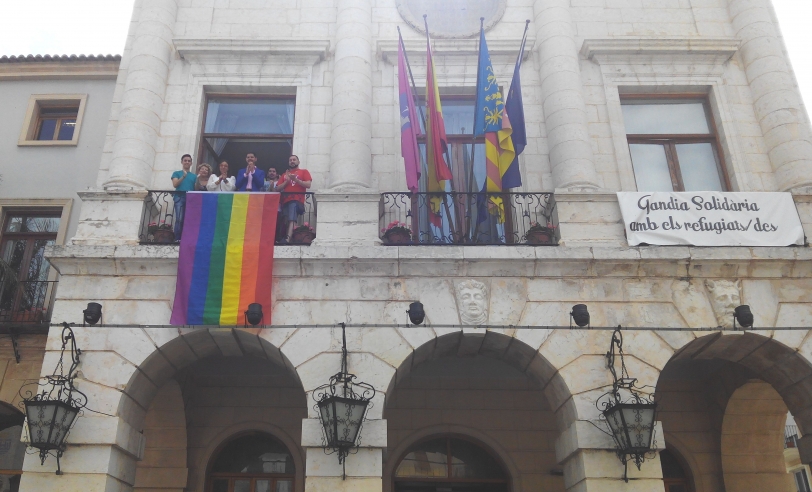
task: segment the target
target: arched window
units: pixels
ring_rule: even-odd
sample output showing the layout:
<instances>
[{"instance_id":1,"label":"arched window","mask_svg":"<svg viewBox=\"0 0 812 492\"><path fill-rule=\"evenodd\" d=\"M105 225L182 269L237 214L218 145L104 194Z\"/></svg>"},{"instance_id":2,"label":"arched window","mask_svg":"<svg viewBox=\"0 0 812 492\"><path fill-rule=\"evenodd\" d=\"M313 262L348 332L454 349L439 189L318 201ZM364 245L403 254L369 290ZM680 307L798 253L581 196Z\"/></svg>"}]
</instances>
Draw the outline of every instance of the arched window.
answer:
<instances>
[{"instance_id":1,"label":"arched window","mask_svg":"<svg viewBox=\"0 0 812 492\"><path fill-rule=\"evenodd\" d=\"M440 490L451 492L507 492L509 488L509 479L502 466L489 452L477 445L462 439L444 437L421 442L414 446L403 458L396 468L394 480L395 492L426 492Z\"/></svg>"},{"instance_id":2,"label":"arched window","mask_svg":"<svg viewBox=\"0 0 812 492\"><path fill-rule=\"evenodd\" d=\"M210 469L207 487L207 492L293 492L294 484L295 468L292 455L284 444L271 436L263 434L252 434L239 437L226 444L218 453Z\"/></svg>"},{"instance_id":3,"label":"arched window","mask_svg":"<svg viewBox=\"0 0 812 492\"><path fill-rule=\"evenodd\" d=\"M682 457L667 449L660 451L660 457L664 483L666 492L694 492L693 480L690 474L686 469L688 469L687 465L684 465Z\"/></svg>"}]
</instances>

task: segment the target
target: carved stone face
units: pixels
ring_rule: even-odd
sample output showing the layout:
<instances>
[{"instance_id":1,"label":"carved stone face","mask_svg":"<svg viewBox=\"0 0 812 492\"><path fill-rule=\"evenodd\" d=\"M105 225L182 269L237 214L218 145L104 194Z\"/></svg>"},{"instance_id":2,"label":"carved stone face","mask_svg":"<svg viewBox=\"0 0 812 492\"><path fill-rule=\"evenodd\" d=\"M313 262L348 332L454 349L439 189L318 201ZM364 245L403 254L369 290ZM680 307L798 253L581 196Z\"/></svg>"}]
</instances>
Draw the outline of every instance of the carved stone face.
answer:
<instances>
[{"instance_id":1,"label":"carved stone face","mask_svg":"<svg viewBox=\"0 0 812 492\"><path fill-rule=\"evenodd\" d=\"M706 280L705 284L708 290L712 307L717 320L718 326L725 328L733 328L733 312L735 308L741 304L740 281L720 280Z\"/></svg>"},{"instance_id":2,"label":"carved stone face","mask_svg":"<svg viewBox=\"0 0 812 492\"><path fill-rule=\"evenodd\" d=\"M479 325L486 324L487 320L488 293L486 285L478 281L472 280L467 280L457 284L457 301L462 324L469 325Z\"/></svg>"}]
</instances>

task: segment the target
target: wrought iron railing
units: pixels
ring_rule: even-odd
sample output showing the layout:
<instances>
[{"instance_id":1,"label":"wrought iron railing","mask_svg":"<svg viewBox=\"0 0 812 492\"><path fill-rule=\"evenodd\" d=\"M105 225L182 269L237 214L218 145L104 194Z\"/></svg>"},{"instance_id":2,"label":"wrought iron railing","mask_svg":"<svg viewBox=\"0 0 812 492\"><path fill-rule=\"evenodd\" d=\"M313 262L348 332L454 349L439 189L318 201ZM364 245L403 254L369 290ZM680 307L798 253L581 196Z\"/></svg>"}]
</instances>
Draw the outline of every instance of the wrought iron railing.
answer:
<instances>
[{"instance_id":1,"label":"wrought iron railing","mask_svg":"<svg viewBox=\"0 0 812 492\"><path fill-rule=\"evenodd\" d=\"M386 245L528 245L532 246L557 245L560 237L555 199L553 193L417 193L401 192L381 194L379 209L380 238Z\"/></svg>"},{"instance_id":2,"label":"wrought iron railing","mask_svg":"<svg viewBox=\"0 0 812 492\"><path fill-rule=\"evenodd\" d=\"M793 425L787 425L785 428L785 448L798 448L798 439L799 439L797 426Z\"/></svg>"},{"instance_id":3,"label":"wrought iron railing","mask_svg":"<svg viewBox=\"0 0 812 492\"><path fill-rule=\"evenodd\" d=\"M0 286L0 323L43 324L50 323L54 297L58 281L21 281L11 288Z\"/></svg>"},{"instance_id":4,"label":"wrought iron railing","mask_svg":"<svg viewBox=\"0 0 812 492\"><path fill-rule=\"evenodd\" d=\"M183 210L176 206L176 197L185 192L172 191L150 190L145 198L139 233L139 240L141 244L157 244L178 245L177 235L179 231L177 225L178 212ZM317 204L315 194L307 191L307 193L281 193L281 202L291 195L304 196L304 214L298 215L290 244L301 245L308 245L315 238L317 221ZM279 213L275 241L277 245L285 242L288 228L286 219Z\"/></svg>"}]
</instances>

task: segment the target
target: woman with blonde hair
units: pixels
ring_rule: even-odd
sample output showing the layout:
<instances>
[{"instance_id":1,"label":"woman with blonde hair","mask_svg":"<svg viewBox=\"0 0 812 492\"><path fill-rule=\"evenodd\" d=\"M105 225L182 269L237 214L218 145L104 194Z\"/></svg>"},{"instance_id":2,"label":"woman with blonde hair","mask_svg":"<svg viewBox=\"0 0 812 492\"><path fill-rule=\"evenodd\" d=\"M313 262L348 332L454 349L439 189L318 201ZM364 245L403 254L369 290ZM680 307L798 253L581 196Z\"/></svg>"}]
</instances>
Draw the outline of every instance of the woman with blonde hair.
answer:
<instances>
[{"instance_id":1,"label":"woman with blonde hair","mask_svg":"<svg viewBox=\"0 0 812 492\"><path fill-rule=\"evenodd\" d=\"M207 186L210 177L212 173L211 165L204 163L198 165L197 171L198 177L195 183L194 191L207 191Z\"/></svg>"}]
</instances>

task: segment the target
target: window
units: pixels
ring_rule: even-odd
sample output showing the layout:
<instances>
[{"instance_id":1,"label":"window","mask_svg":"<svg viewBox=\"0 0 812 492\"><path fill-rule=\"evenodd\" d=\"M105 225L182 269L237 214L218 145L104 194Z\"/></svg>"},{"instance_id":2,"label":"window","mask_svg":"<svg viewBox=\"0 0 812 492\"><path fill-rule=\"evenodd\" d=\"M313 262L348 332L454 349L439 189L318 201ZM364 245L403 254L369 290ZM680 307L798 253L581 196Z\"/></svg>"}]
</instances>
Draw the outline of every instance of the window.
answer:
<instances>
[{"instance_id":1,"label":"window","mask_svg":"<svg viewBox=\"0 0 812 492\"><path fill-rule=\"evenodd\" d=\"M0 321L23 322L40 322L45 321L55 282L49 281L50 265L44 255L45 246L55 244L61 221L61 211L50 212L11 212L6 214L0 242L0 257L6 266L0 271Z\"/></svg>"},{"instance_id":2,"label":"window","mask_svg":"<svg viewBox=\"0 0 812 492\"><path fill-rule=\"evenodd\" d=\"M638 191L729 191L729 184L724 168L713 121L705 96L654 97L628 96L622 95L621 105L634 172Z\"/></svg>"},{"instance_id":3,"label":"window","mask_svg":"<svg viewBox=\"0 0 812 492\"><path fill-rule=\"evenodd\" d=\"M275 167L280 175L288 169L288 159L292 152L295 104L295 96L262 96L208 95L201 139L201 161L210 164L215 171L222 160L229 162L229 172L232 176L241 168L245 167L245 155L252 151L257 156L257 166L265 172L270 167Z\"/></svg>"},{"instance_id":4,"label":"window","mask_svg":"<svg viewBox=\"0 0 812 492\"><path fill-rule=\"evenodd\" d=\"M53 145L77 145L79 136L79 131L86 101L87 95L32 95L30 101L18 144L22 146Z\"/></svg>"},{"instance_id":5,"label":"window","mask_svg":"<svg viewBox=\"0 0 812 492\"><path fill-rule=\"evenodd\" d=\"M794 473L795 480L797 489L798 492L812 492L812 488L810 488L810 482L805 469L802 469L795 472Z\"/></svg>"},{"instance_id":6,"label":"window","mask_svg":"<svg viewBox=\"0 0 812 492\"><path fill-rule=\"evenodd\" d=\"M462 439L450 438L439 438L423 442L413 447L403 458L396 468L394 479L396 492L425 492L439 490L456 491L507 492L509 488L508 476L500 465L489 452L477 445Z\"/></svg>"},{"instance_id":7,"label":"window","mask_svg":"<svg viewBox=\"0 0 812 492\"><path fill-rule=\"evenodd\" d=\"M206 492L294 492L295 468L292 455L284 444L271 436L262 434L252 434L237 438L226 444L218 454L210 469Z\"/></svg>"}]
</instances>

